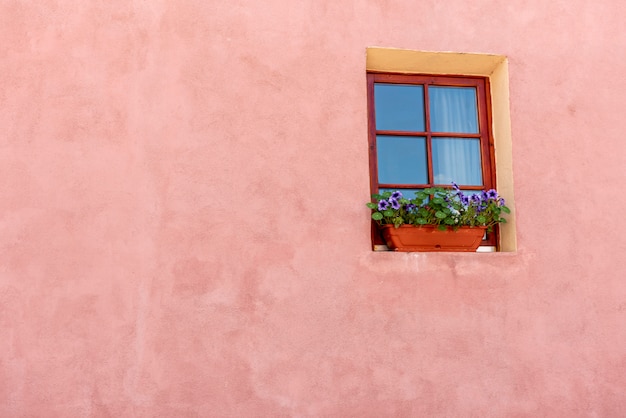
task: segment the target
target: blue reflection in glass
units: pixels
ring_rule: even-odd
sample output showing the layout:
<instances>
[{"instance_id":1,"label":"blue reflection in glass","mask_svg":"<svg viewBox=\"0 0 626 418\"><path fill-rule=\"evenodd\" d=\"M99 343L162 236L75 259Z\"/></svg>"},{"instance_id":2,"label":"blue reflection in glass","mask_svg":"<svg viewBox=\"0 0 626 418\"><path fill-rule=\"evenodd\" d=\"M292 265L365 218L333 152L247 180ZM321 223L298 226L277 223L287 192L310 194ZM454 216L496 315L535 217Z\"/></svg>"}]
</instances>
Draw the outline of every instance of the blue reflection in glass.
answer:
<instances>
[{"instance_id":1,"label":"blue reflection in glass","mask_svg":"<svg viewBox=\"0 0 626 418\"><path fill-rule=\"evenodd\" d=\"M418 192L424 190L422 189L394 189L382 188L378 190L381 194L386 191L392 191L398 190L402 193L403 197L410 200L415 198L415 194Z\"/></svg>"},{"instance_id":2,"label":"blue reflection in glass","mask_svg":"<svg viewBox=\"0 0 626 418\"><path fill-rule=\"evenodd\" d=\"M429 95L431 132L478 133L478 120L476 90L474 87L454 87L430 86L428 91Z\"/></svg>"},{"instance_id":3,"label":"blue reflection in glass","mask_svg":"<svg viewBox=\"0 0 626 418\"><path fill-rule=\"evenodd\" d=\"M376 130L412 131L421 132L425 131L424 112L424 99L423 86L417 85L383 84L377 82L374 86L374 95L376 122Z\"/></svg>"},{"instance_id":4,"label":"blue reflection in glass","mask_svg":"<svg viewBox=\"0 0 626 418\"><path fill-rule=\"evenodd\" d=\"M482 195L482 191L480 190L464 190L462 189L463 194L469 197L476 194L481 195Z\"/></svg>"},{"instance_id":5,"label":"blue reflection in glass","mask_svg":"<svg viewBox=\"0 0 626 418\"><path fill-rule=\"evenodd\" d=\"M426 160L426 142L424 137L395 136L377 135L378 179L379 183L384 184L423 184L428 183L427 179L428 175Z\"/></svg>"},{"instance_id":6,"label":"blue reflection in glass","mask_svg":"<svg viewBox=\"0 0 626 418\"><path fill-rule=\"evenodd\" d=\"M432 138L433 166L435 184L449 184L453 182L462 185L482 186L482 171L480 149L480 140L476 138Z\"/></svg>"}]
</instances>

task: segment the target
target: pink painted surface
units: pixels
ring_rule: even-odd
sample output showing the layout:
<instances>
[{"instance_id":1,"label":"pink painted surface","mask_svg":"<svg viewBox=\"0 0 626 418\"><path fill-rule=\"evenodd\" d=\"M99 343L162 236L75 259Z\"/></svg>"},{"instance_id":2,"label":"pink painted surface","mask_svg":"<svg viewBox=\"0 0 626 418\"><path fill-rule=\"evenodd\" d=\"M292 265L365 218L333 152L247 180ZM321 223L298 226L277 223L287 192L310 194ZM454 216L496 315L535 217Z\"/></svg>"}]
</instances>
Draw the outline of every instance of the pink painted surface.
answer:
<instances>
[{"instance_id":1,"label":"pink painted surface","mask_svg":"<svg viewBox=\"0 0 626 418\"><path fill-rule=\"evenodd\" d=\"M264 1L3 1L0 8L0 417L349 416L622 417L626 398L626 222L624 217L626 72L624 22L626 7L621 0L502 1ZM369 239L365 67L366 46L505 54L509 59L518 252L496 254L396 254L371 252Z\"/></svg>"}]
</instances>

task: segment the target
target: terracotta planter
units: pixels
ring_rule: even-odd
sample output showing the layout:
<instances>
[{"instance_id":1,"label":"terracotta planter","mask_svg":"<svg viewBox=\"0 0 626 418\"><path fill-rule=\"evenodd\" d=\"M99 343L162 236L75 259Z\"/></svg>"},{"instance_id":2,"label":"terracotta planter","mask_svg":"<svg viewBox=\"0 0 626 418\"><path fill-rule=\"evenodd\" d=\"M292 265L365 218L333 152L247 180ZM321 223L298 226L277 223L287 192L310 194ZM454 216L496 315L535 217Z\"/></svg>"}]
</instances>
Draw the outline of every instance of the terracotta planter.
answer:
<instances>
[{"instance_id":1,"label":"terracotta planter","mask_svg":"<svg viewBox=\"0 0 626 418\"><path fill-rule=\"evenodd\" d=\"M475 252L479 246L485 233L486 227L461 227L456 230L450 229L442 231L431 225L420 226L407 225L403 225L396 229L393 225L385 225L381 227L383 235L388 247L396 251L409 252L433 252L438 251L467 252Z\"/></svg>"}]
</instances>

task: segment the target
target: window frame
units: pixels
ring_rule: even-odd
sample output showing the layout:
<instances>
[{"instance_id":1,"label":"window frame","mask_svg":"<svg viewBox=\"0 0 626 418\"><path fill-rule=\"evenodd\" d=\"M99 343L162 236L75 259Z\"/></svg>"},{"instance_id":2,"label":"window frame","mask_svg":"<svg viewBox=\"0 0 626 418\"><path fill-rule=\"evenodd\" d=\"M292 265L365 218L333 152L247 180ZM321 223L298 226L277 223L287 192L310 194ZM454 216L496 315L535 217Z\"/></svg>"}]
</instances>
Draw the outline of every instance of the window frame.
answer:
<instances>
[{"instance_id":1,"label":"window frame","mask_svg":"<svg viewBox=\"0 0 626 418\"><path fill-rule=\"evenodd\" d=\"M492 129L492 112L489 77L480 76L425 74L413 74L373 71L369 70L367 74L368 128L369 163L370 171L370 190L372 194L377 194L380 188L409 189L432 187L450 187L450 184L438 184L434 182L432 151L432 138L445 137L479 138L480 144L482 179L483 185L479 186L462 185L462 190L479 190L496 188L495 150ZM428 183L422 184L381 184L378 180L377 135L425 137L426 149ZM376 116L375 112L374 83L400 84L407 85L424 85L424 109L425 131L400 131L376 130ZM477 95L478 133L474 134L452 132L431 132L430 127L430 118L428 90L428 86L465 87L475 87ZM481 242L481 246L492 247L498 249L498 241L499 229L497 225L491 233ZM372 220L372 245L375 250L384 243L376 222Z\"/></svg>"}]
</instances>

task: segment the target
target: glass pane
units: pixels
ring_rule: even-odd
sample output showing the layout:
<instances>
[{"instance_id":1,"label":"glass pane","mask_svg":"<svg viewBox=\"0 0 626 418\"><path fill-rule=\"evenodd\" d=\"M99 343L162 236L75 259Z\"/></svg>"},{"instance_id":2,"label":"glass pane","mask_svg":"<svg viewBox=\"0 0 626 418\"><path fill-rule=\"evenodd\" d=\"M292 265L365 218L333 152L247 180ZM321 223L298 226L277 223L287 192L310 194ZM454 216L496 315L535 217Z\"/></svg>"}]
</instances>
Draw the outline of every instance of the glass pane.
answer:
<instances>
[{"instance_id":1,"label":"glass pane","mask_svg":"<svg viewBox=\"0 0 626 418\"><path fill-rule=\"evenodd\" d=\"M434 180L436 184L442 184L447 185L454 182L460 185L482 185L482 171L480 149L480 140L476 138L432 138Z\"/></svg>"},{"instance_id":2,"label":"glass pane","mask_svg":"<svg viewBox=\"0 0 626 418\"><path fill-rule=\"evenodd\" d=\"M402 193L403 197L410 200L415 198L415 194L424 189L398 189L380 188L378 192L382 193L386 191L392 191L398 190Z\"/></svg>"},{"instance_id":3,"label":"glass pane","mask_svg":"<svg viewBox=\"0 0 626 418\"><path fill-rule=\"evenodd\" d=\"M374 86L374 98L375 104L376 126L376 130L414 131L419 132L425 131L424 112L423 86L417 85L383 84L377 83Z\"/></svg>"},{"instance_id":4,"label":"glass pane","mask_svg":"<svg viewBox=\"0 0 626 418\"><path fill-rule=\"evenodd\" d=\"M431 86L428 91L429 95L431 131L438 132L478 133L478 124L476 90L474 87L453 87Z\"/></svg>"},{"instance_id":5,"label":"glass pane","mask_svg":"<svg viewBox=\"0 0 626 418\"><path fill-rule=\"evenodd\" d=\"M428 177L426 159L426 142L424 137L391 136L377 135L378 179L379 183L384 184L423 184L428 183L427 179Z\"/></svg>"},{"instance_id":6,"label":"glass pane","mask_svg":"<svg viewBox=\"0 0 626 418\"><path fill-rule=\"evenodd\" d=\"M482 193L482 191L480 190L462 190L463 194L469 197L476 194L479 195L483 194Z\"/></svg>"}]
</instances>

